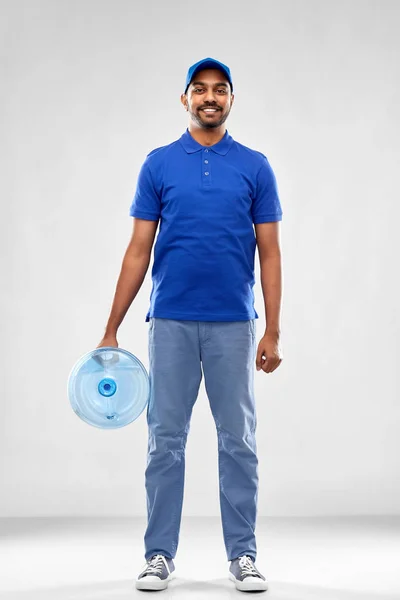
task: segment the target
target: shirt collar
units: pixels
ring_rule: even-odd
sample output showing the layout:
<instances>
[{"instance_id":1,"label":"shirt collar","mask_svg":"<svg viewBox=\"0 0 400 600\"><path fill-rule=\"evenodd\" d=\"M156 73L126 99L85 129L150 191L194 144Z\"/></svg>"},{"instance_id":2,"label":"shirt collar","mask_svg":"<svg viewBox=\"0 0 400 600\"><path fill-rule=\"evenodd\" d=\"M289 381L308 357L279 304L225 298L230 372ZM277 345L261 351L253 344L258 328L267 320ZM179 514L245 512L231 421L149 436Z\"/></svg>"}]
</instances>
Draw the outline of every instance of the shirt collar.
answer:
<instances>
[{"instance_id":1,"label":"shirt collar","mask_svg":"<svg viewBox=\"0 0 400 600\"><path fill-rule=\"evenodd\" d=\"M215 152L221 155L225 155L228 151L233 143L233 139L228 132L227 129L222 139L214 145L210 146L203 146L193 138L187 128L185 132L179 140L187 153L193 153L206 148Z\"/></svg>"}]
</instances>

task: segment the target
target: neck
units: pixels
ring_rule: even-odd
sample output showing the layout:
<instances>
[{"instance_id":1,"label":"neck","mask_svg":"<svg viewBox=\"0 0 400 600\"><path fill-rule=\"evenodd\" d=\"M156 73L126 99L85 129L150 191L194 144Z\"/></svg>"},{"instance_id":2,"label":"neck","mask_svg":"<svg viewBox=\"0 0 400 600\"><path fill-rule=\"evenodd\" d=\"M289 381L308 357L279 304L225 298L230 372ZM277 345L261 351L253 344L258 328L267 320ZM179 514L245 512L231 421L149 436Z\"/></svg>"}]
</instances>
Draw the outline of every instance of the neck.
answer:
<instances>
[{"instance_id":1,"label":"neck","mask_svg":"<svg viewBox=\"0 0 400 600\"><path fill-rule=\"evenodd\" d=\"M226 128L224 124L216 128L210 129L203 129L195 125L191 122L188 126L188 130L192 137L200 144L206 146L211 146L217 143L225 136Z\"/></svg>"}]
</instances>

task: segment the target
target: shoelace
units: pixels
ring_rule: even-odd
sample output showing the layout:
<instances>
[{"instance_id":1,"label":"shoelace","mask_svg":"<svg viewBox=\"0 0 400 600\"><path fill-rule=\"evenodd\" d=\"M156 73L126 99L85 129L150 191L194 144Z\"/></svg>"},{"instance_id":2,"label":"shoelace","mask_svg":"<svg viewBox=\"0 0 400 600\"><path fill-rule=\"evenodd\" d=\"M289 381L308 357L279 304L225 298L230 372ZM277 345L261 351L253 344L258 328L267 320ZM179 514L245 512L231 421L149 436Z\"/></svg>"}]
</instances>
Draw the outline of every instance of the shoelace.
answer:
<instances>
[{"instance_id":1,"label":"shoelace","mask_svg":"<svg viewBox=\"0 0 400 600\"><path fill-rule=\"evenodd\" d=\"M239 564L241 568L242 574L242 576L254 576L259 577L259 575L256 570L252 560L249 556L245 555L241 557L239 557Z\"/></svg>"},{"instance_id":2,"label":"shoelace","mask_svg":"<svg viewBox=\"0 0 400 600\"><path fill-rule=\"evenodd\" d=\"M154 574L158 575L161 574L164 564L164 558L162 555L158 554L153 556L148 563L148 564L145 570L147 575L148 574Z\"/></svg>"}]
</instances>

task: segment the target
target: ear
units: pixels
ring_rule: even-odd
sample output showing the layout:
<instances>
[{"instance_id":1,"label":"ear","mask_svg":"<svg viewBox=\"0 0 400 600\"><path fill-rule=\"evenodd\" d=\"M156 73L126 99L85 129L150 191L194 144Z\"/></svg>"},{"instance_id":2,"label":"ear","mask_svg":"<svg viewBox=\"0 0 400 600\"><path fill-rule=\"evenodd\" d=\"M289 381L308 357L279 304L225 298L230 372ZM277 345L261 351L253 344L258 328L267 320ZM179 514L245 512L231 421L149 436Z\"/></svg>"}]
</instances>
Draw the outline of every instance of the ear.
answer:
<instances>
[{"instance_id":1,"label":"ear","mask_svg":"<svg viewBox=\"0 0 400 600\"><path fill-rule=\"evenodd\" d=\"M185 108L187 112L188 109L187 104L187 98L186 94L181 94L181 102Z\"/></svg>"}]
</instances>

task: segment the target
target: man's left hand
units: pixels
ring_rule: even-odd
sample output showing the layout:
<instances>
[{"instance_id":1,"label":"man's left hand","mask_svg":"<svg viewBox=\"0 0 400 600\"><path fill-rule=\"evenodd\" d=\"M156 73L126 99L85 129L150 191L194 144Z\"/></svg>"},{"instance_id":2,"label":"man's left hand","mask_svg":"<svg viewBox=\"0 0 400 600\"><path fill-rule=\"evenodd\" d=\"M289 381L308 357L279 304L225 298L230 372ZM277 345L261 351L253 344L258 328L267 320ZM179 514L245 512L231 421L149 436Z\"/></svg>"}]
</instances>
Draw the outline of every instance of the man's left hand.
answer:
<instances>
[{"instance_id":1,"label":"man's left hand","mask_svg":"<svg viewBox=\"0 0 400 600\"><path fill-rule=\"evenodd\" d=\"M281 364L283 357L279 344L279 339L278 335L266 333L261 339L258 346L256 361L256 367L257 371L262 370L266 373L271 373Z\"/></svg>"}]
</instances>

